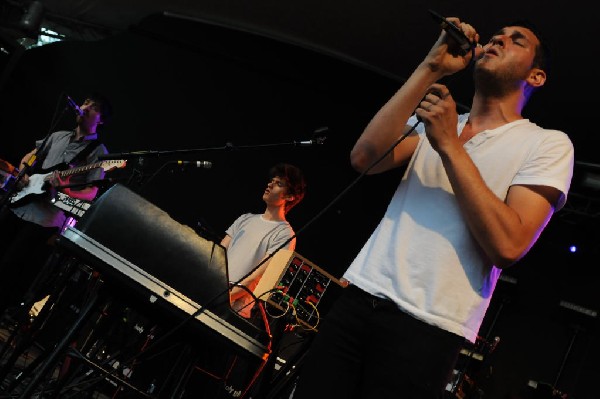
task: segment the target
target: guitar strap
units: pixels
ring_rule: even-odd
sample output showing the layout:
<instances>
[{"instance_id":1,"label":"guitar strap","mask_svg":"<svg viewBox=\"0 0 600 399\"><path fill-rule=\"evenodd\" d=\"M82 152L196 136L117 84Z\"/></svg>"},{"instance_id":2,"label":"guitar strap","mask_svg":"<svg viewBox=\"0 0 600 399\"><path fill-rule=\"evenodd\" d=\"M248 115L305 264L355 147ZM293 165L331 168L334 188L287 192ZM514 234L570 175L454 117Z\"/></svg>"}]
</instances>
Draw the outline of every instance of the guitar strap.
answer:
<instances>
[{"instance_id":1,"label":"guitar strap","mask_svg":"<svg viewBox=\"0 0 600 399\"><path fill-rule=\"evenodd\" d=\"M99 145L100 145L100 141L96 139L97 140L90 140L90 143L72 159L69 163L69 165L77 163L85 160L86 157Z\"/></svg>"}]
</instances>

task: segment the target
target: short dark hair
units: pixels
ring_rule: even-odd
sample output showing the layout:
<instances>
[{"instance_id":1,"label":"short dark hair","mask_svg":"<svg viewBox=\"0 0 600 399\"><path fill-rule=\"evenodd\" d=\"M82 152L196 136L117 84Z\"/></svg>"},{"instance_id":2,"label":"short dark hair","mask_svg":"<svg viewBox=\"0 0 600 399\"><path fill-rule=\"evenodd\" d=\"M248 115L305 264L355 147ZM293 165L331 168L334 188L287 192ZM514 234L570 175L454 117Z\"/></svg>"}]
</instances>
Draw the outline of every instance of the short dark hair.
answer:
<instances>
[{"instance_id":1,"label":"short dark hair","mask_svg":"<svg viewBox=\"0 0 600 399\"><path fill-rule=\"evenodd\" d=\"M291 201L286 202L285 209L285 213L289 212L294 206L301 202L305 195L306 189L306 181L303 173L300 168L294 165L286 163L278 163L271 168L269 172L269 178L278 177L285 180L287 187L287 193L295 198Z\"/></svg>"},{"instance_id":2,"label":"short dark hair","mask_svg":"<svg viewBox=\"0 0 600 399\"><path fill-rule=\"evenodd\" d=\"M112 106L110 102L106 96L98 92L93 92L88 94L85 98L91 100L99 107L103 123L105 123L111 118L113 114L113 110Z\"/></svg>"}]
</instances>

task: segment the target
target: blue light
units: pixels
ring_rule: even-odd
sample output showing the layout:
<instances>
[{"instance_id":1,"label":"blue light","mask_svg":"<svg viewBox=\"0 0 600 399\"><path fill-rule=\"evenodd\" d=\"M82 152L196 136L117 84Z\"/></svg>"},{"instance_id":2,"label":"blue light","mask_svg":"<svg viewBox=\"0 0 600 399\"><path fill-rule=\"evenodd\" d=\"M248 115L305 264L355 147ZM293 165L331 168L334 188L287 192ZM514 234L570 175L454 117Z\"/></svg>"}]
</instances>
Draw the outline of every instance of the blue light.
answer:
<instances>
[{"instance_id":1,"label":"blue light","mask_svg":"<svg viewBox=\"0 0 600 399\"><path fill-rule=\"evenodd\" d=\"M571 245L569 248L569 250L571 253L575 253L577 251L577 247L575 245Z\"/></svg>"}]
</instances>

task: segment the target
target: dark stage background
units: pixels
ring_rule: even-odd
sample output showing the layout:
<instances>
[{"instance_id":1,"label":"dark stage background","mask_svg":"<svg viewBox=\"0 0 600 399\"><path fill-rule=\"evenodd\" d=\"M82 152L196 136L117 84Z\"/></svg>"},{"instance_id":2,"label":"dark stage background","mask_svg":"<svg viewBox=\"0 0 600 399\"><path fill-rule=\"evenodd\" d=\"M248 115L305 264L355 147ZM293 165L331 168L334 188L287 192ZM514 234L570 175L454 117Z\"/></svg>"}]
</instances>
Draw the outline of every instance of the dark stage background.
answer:
<instances>
[{"instance_id":1,"label":"dark stage background","mask_svg":"<svg viewBox=\"0 0 600 399\"><path fill-rule=\"evenodd\" d=\"M97 90L109 96L116 111L113 118L99 133L111 153L138 151L160 152L142 158L130 157L126 168L109 172L107 176L127 185L178 220L204 234L206 230L220 234L242 212L263 212L262 193L266 185L268 168L276 162L293 162L305 171L309 186L305 200L288 215L298 235L297 252L339 278L378 222L401 176L401 170L363 178L349 167L349 150L371 117L402 83L397 79L369 70L330 55L245 32L156 15L131 27L129 31L95 42L59 42L26 51L0 93L0 158L17 165L21 157L52 129L73 127L74 114L64 109L66 93L81 104L86 93ZM531 252L501 280L480 335L486 339L500 338L497 348L472 376L487 398L504 398L525 388L530 380L548 383L578 399L596 398L600 353L597 318L560 305L566 303L597 311L600 306L600 295L594 278L598 255L598 224L595 218L574 218L571 212L558 213ZM177 160L212 161L211 169L181 168L171 162ZM295 143L316 138L315 131L327 126L326 139L322 145L302 146ZM529 113L532 120L541 119L543 112L534 99ZM467 73L446 83L451 87L471 83ZM579 243L582 250L574 255L566 250L571 243ZM469 101L471 94L463 90L456 99L462 103ZM324 316L333 297L327 297L321 312ZM114 229L128 229L133 227L118 225Z\"/></svg>"}]
</instances>

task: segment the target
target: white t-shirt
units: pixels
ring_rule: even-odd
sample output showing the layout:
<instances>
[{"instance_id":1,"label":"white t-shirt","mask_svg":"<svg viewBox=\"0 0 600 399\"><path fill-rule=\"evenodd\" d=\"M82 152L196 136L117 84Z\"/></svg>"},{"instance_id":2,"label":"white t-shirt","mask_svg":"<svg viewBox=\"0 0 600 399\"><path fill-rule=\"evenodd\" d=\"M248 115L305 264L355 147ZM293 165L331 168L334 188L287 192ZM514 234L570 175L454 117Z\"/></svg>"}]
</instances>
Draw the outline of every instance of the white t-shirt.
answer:
<instances>
[{"instance_id":1,"label":"white t-shirt","mask_svg":"<svg viewBox=\"0 0 600 399\"><path fill-rule=\"evenodd\" d=\"M389 298L405 311L426 322L475 342L478 332L487 309L500 272L487 258L470 232L462 216L440 157L426 138L423 125L419 124L416 129L422 138L382 219L344 275L353 284L376 296ZM555 210L564 206L572 175L574 160L573 145L567 135L560 131L544 129L524 118L476 135L463 145L473 160L487 185L503 201L511 184L541 185L554 187L564 193ZM462 131L469 114L459 115L458 132ZM408 121L411 125L417 122L414 116Z\"/></svg>"},{"instance_id":2,"label":"white t-shirt","mask_svg":"<svg viewBox=\"0 0 600 399\"><path fill-rule=\"evenodd\" d=\"M227 235L232 237L227 249L227 258L229 277L230 282L237 282L257 266L265 257L273 252L294 235L291 225L286 221L271 221L264 219L262 214L255 214L247 213L238 217L226 231ZM234 311L244 307L240 314L249 318L252 305L244 306L254 299L248 295L233 303ZM283 249L295 250L296 239L294 238ZM257 278L252 283L247 285L248 289L252 291L261 279Z\"/></svg>"}]
</instances>

